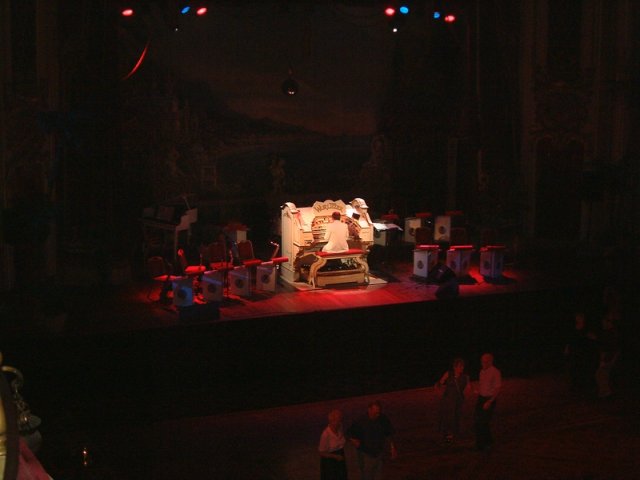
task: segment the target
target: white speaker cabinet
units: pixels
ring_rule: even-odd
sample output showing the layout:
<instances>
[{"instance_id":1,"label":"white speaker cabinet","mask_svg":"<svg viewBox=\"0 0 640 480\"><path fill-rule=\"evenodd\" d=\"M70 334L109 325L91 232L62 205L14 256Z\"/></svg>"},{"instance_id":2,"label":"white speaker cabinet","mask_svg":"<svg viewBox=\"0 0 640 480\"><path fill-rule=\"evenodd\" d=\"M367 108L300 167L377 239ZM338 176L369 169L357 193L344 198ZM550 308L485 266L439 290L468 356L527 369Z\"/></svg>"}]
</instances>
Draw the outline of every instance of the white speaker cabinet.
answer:
<instances>
[{"instance_id":1,"label":"white speaker cabinet","mask_svg":"<svg viewBox=\"0 0 640 480\"><path fill-rule=\"evenodd\" d=\"M403 237L404 242L409 243L415 243L415 229L422 227L422 219L415 217L409 217L405 219L405 225Z\"/></svg>"},{"instance_id":2,"label":"white speaker cabinet","mask_svg":"<svg viewBox=\"0 0 640 480\"><path fill-rule=\"evenodd\" d=\"M422 245L421 248L415 249L413 252L413 275L423 278L427 278L429 275L438 264L438 258L439 246L435 245Z\"/></svg>"},{"instance_id":3,"label":"white speaker cabinet","mask_svg":"<svg viewBox=\"0 0 640 480\"><path fill-rule=\"evenodd\" d=\"M498 278L502 276L504 261L504 253L505 247L499 246L488 246L481 249L480 258L480 273L483 277L492 278Z\"/></svg>"},{"instance_id":4,"label":"white speaker cabinet","mask_svg":"<svg viewBox=\"0 0 640 480\"><path fill-rule=\"evenodd\" d=\"M251 295L251 274L249 269L244 267L238 267L228 272L229 278L229 289L231 294L247 297Z\"/></svg>"},{"instance_id":5,"label":"white speaker cabinet","mask_svg":"<svg viewBox=\"0 0 640 480\"><path fill-rule=\"evenodd\" d=\"M443 215L436 217L434 229L434 241L439 242L450 242L451 220L451 216Z\"/></svg>"},{"instance_id":6,"label":"white speaker cabinet","mask_svg":"<svg viewBox=\"0 0 640 480\"><path fill-rule=\"evenodd\" d=\"M456 246L447 250L446 259L446 265L459 277L467 276L469 273L469 269L473 250L472 246L463 245L465 246Z\"/></svg>"},{"instance_id":7,"label":"white speaker cabinet","mask_svg":"<svg viewBox=\"0 0 640 480\"><path fill-rule=\"evenodd\" d=\"M203 273L201 284L202 293L203 299L207 302L221 302L224 294L224 272L217 270L211 270Z\"/></svg>"},{"instance_id":8,"label":"white speaker cabinet","mask_svg":"<svg viewBox=\"0 0 640 480\"><path fill-rule=\"evenodd\" d=\"M193 281L191 277L185 276L187 277L179 277L172 281L173 299L173 305L181 307L193 305Z\"/></svg>"},{"instance_id":9,"label":"white speaker cabinet","mask_svg":"<svg viewBox=\"0 0 640 480\"><path fill-rule=\"evenodd\" d=\"M258 265L256 268L256 289L266 291L275 292L276 288L277 278L277 269L275 265L271 264L272 265Z\"/></svg>"}]
</instances>

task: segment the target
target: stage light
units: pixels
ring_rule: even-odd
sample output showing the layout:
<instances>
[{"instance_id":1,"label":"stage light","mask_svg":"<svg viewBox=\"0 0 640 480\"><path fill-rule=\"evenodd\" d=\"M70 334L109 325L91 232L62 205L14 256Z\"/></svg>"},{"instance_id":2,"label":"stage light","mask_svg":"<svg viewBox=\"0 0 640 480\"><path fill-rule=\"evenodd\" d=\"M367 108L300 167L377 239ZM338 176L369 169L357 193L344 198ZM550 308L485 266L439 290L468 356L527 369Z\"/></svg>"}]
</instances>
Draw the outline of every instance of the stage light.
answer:
<instances>
[{"instance_id":1,"label":"stage light","mask_svg":"<svg viewBox=\"0 0 640 480\"><path fill-rule=\"evenodd\" d=\"M202 16L206 14L208 10L207 7L201 7L196 10L196 14L199 16Z\"/></svg>"},{"instance_id":2,"label":"stage light","mask_svg":"<svg viewBox=\"0 0 640 480\"><path fill-rule=\"evenodd\" d=\"M181 14L184 15L188 14L190 12L191 8L189 5L187 5L183 7L182 8L180 11Z\"/></svg>"},{"instance_id":3,"label":"stage light","mask_svg":"<svg viewBox=\"0 0 640 480\"><path fill-rule=\"evenodd\" d=\"M139 0L117 0L112 2L114 15L117 15L128 22L135 19L139 19L145 15L147 10L147 6Z\"/></svg>"},{"instance_id":4,"label":"stage light","mask_svg":"<svg viewBox=\"0 0 640 480\"><path fill-rule=\"evenodd\" d=\"M440 19L441 15L442 14L438 11L435 11L433 14L433 18L437 20L438 19Z\"/></svg>"},{"instance_id":5,"label":"stage light","mask_svg":"<svg viewBox=\"0 0 640 480\"><path fill-rule=\"evenodd\" d=\"M456 20L456 16L452 14L448 14L444 17L444 21L448 23L454 23Z\"/></svg>"},{"instance_id":6,"label":"stage light","mask_svg":"<svg viewBox=\"0 0 640 480\"><path fill-rule=\"evenodd\" d=\"M393 16L389 21L389 27L394 34L399 32L404 26L405 22L405 17L403 16Z\"/></svg>"},{"instance_id":7,"label":"stage light","mask_svg":"<svg viewBox=\"0 0 640 480\"><path fill-rule=\"evenodd\" d=\"M397 3L393 2L392 4L386 6L384 12L388 19L388 24L390 29L393 34L398 33L404 26L405 22L410 10L408 3Z\"/></svg>"}]
</instances>

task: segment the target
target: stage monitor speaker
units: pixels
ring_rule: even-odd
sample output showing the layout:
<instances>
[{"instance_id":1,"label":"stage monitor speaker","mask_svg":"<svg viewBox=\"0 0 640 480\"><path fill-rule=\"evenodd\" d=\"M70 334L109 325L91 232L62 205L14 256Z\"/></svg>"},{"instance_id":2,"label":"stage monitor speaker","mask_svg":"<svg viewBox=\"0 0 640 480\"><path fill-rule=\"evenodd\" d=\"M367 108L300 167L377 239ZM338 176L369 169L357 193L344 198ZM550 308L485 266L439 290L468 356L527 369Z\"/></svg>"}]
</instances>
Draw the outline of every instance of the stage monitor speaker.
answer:
<instances>
[{"instance_id":1,"label":"stage monitor speaker","mask_svg":"<svg viewBox=\"0 0 640 480\"><path fill-rule=\"evenodd\" d=\"M430 276L430 280L435 283L442 285L457 277L456 276L455 272L445 264L438 264Z\"/></svg>"}]
</instances>

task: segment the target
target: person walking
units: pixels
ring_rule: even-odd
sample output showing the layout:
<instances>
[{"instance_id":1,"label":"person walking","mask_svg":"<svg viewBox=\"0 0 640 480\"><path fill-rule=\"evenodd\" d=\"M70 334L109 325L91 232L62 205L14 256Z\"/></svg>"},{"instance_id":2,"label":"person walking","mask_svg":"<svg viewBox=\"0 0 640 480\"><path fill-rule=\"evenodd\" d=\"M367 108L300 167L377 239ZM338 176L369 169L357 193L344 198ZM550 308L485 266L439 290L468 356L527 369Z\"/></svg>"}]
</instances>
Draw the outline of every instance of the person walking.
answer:
<instances>
[{"instance_id":1,"label":"person walking","mask_svg":"<svg viewBox=\"0 0 640 480\"><path fill-rule=\"evenodd\" d=\"M348 480L344 447L346 442L343 430L342 417L342 411L335 409L328 413L328 424L321 434L318 450L320 457L320 464L321 480Z\"/></svg>"},{"instance_id":2,"label":"person walking","mask_svg":"<svg viewBox=\"0 0 640 480\"><path fill-rule=\"evenodd\" d=\"M479 374L478 387L478 395L475 410L475 422L476 450L480 451L484 451L490 448L493 443L493 438L490 424L496 405L496 399L500 391L502 380L501 371L494 366L494 355L488 352L481 355L481 369Z\"/></svg>"},{"instance_id":3,"label":"person walking","mask_svg":"<svg viewBox=\"0 0 640 480\"><path fill-rule=\"evenodd\" d=\"M384 451L388 444L390 451L390 458L394 460L397 456L397 451L392 438L394 429L388 417L381 412L381 404L377 401L373 401L368 406L366 414L351 425L348 431L348 437L357 450L357 457L360 474L360 480L380 480L382 476L383 457Z\"/></svg>"}]
</instances>

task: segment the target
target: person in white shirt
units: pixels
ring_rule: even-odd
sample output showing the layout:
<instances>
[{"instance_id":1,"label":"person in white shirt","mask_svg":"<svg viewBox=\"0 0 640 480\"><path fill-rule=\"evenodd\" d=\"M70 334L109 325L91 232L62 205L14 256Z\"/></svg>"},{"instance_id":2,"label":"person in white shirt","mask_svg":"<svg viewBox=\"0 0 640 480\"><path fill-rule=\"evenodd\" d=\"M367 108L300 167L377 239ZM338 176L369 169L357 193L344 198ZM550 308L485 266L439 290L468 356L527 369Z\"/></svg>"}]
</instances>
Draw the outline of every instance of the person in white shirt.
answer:
<instances>
[{"instance_id":1,"label":"person in white shirt","mask_svg":"<svg viewBox=\"0 0 640 480\"><path fill-rule=\"evenodd\" d=\"M493 439L490 426L490 422L496 405L496 399L500 391L502 380L501 372L493 364L494 358L492 353L485 353L481 355L481 369L479 375L478 387L477 391L478 395L477 402L475 408L475 418L476 450L481 451L490 448L493 443Z\"/></svg>"},{"instance_id":2,"label":"person in white shirt","mask_svg":"<svg viewBox=\"0 0 640 480\"><path fill-rule=\"evenodd\" d=\"M349 250L349 246L347 241L349 236L349 230L346 223L341 222L341 213L336 211L332 215L332 222L327 224L324 239L327 243L323 246L322 251L326 252L337 253Z\"/></svg>"},{"instance_id":3,"label":"person in white shirt","mask_svg":"<svg viewBox=\"0 0 640 480\"><path fill-rule=\"evenodd\" d=\"M342 414L340 410L335 409L328 413L328 424L321 435L318 449L321 461L320 467L321 475L321 480L347 480L347 472L344 449L345 439L342 423Z\"/></svg>"}]
</instances>

